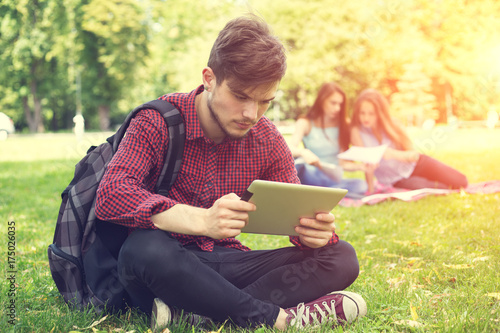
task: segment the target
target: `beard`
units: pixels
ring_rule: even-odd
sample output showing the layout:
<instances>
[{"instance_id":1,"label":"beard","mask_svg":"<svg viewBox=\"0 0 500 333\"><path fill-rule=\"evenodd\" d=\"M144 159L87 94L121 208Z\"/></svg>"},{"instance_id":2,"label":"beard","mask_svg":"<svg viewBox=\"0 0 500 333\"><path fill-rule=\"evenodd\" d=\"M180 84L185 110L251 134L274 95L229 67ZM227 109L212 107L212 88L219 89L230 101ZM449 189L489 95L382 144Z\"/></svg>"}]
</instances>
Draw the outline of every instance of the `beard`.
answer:
<instances>
[{"instance_id":1,"label":"beard","mask_svg":"<svg viewBox=\"0 0 500 333\"><path fill-rule=\"evenodd\" d=\"M224 125L217 114L214 110L211 99L207 99L207 106L209 110L212 119L216 122L218 126L221 130L226 136L227 137L233 140L241 140L245 138L248 135L249 131L245 132L244 134L239 136L237 135L231 134Z\"/></svg>"}]
</instances>

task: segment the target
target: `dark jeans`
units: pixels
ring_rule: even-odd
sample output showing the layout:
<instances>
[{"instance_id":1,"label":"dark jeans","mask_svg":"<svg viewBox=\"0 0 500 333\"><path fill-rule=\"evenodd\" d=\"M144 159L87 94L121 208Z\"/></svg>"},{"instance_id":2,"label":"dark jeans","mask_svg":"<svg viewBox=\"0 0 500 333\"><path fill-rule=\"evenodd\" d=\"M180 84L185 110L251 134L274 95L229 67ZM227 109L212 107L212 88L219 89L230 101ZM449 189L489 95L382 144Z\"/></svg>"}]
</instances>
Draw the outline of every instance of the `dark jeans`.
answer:
<instances>
[{"instance_id":1,"label":"dark jeans","mask_svg":"<svg viewBox=\"0 0 500 333\"><path fill-rule=\"evenodd\" d=\"M445 164L424 154L421 154L414 170L410 177L401 180L393 184L393 186L411 190L425 188L454 189L458 189L467 187L468 181L465 175Z\"/></svg>"},{"instance_id":2,"label":"dark jeans","mask_svg":"<svg viewBox=\"0 0 500 333\"><path fill-rule=\"evenodd\" d=\"M359 265L355 251L349 243L342 241L334 245L312 250L301 250L295 247L290 247L272 250L241 251L236 249L216 247L213 252L204 252L193 246L184 247L168 233L160 230L136 230L126 240L120 252L118 266L120 278L130 297L131 307L137 307L149 315L155 297L159 297L170 306L209 317L217 321L223 321L229 318L236 324L241 326L274 325L280 308L285 308L316 299L330 292L345 289L355 281L359 272Z\"/></svg>"}]
</instances>

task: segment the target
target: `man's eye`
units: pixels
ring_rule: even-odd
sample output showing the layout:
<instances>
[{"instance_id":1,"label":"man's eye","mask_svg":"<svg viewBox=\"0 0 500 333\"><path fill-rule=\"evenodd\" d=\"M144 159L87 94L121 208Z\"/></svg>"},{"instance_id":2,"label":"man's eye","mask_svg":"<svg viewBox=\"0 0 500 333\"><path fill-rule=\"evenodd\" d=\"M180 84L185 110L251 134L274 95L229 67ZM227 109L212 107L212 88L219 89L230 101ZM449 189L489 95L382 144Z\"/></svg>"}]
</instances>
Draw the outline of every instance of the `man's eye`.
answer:
<instances>
[{"instance_id":1,"label":"man's eye","mask_svg":"<svg viewBox=\"0 0 500 333\"><path fill-rule=\"evenodd\" d=\"M240 100L246 100L247 98L245 96L235 95L236 98Z\"/></svg>"}]
</instances>

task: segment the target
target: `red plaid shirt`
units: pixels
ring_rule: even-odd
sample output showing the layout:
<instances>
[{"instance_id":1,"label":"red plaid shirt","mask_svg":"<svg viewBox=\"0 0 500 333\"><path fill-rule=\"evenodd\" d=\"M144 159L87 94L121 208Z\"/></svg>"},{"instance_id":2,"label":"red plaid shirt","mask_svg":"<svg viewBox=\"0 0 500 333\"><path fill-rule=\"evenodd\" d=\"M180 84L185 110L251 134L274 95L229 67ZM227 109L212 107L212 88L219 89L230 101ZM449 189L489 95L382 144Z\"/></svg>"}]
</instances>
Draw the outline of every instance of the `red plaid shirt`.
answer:
<instances>
[{"instance_id":1,"label":"red plaid shirt","mask_svg":"<svg viewBox=\"0 0 500 333\"><path fill-rule=\"evenodd\" d=\"M176 106L183 116L186 129L186 139L182 165L176 180L166 197L154 193L154 188L162 168L168 142L168 134L166 125L160 114L154 110L142 110L132 121L114 157L108 166L97 192L95 211L98 218L134 228L156 228L151 220L151 216L166 210L179 203L205 208L210 208L218 198L232 192L241 196L254 179L260 179L292 183L299 183L292 156L284 139L269 119L263 116L243 140L226 139L218 145L204 136L195 111L195 96L203 91L203 86L189 93L178 93L165 95L160 97ZM211 251L215 245L250 250L234 238L218 240L207 237L171 233L183 244L196 243L202 250ZM290 237L291 243L301 246L298 237ZM335 234L329 243L336 243L339 239Z\"/></svg>"}]
</instances>

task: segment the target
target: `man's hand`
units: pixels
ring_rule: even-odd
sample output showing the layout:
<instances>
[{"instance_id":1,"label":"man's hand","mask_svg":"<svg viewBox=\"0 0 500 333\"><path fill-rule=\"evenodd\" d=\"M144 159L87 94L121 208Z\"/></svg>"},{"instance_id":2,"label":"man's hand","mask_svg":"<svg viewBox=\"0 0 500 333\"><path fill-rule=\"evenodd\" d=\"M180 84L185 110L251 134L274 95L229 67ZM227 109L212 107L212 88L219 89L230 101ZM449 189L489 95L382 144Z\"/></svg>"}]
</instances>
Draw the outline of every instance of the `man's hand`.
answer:
<instances>
[{"instance_id":1,"label":"man's hand","mask_svg":"<svg viewBox=\"0 0 500 333\"><path fill-rule=\"evenodd\" d=\"M241 233L241 229L248 223L248 212L255 210L256 208L254 204L241 200L236 194L231 193L216 200L212 207L207 210L204 222L205 229L203 234L214 239L220 239L237 236Z\"/></svg>"},{"instance_id":2,"label":"man's hand","mask_svg":"<svg viewBox=\"0 0 500 333\"><path fill-rule=\"evenodd\" d=\"M299 233L299 238L302 244L307 246L311 248L317 248L325 246L329 241L333 235L335 228L335 218L333 214L329 213L320 213L316 215L316 219L306 218L301 218L299 226L295 227L296 232Z\"/></svg>"},{"instance_id":3,"label":"man's hand","mask_svg":"<svg viewBox=\"0 0 500 333\"><path fill-rule=\"evenodd\" d=\"M157 228L162 230L189 235L200 236L207 236L216 239L220 239L237 236L241 233L241 229L248 223L248 212L256 209L254 204L241 200L236 194L232 193L218 199L211 208L207 209L183 204L178 204L167 210L152 216L152 221Z\"/></svg>"}]
</instances>

